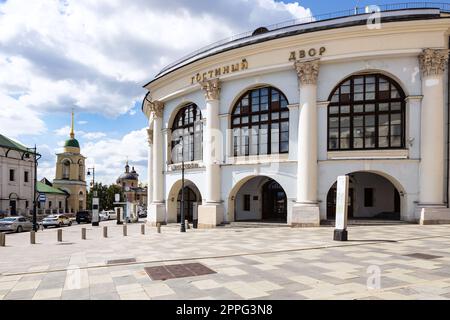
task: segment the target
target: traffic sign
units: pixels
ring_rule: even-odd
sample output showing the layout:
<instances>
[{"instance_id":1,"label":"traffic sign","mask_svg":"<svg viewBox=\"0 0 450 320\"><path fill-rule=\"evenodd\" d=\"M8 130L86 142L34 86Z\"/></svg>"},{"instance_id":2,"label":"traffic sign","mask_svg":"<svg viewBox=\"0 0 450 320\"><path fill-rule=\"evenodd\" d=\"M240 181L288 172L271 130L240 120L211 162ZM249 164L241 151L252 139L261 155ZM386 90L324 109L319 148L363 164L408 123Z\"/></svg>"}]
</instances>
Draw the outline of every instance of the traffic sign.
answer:
<instances>
[{"instance_id":1,"label":"traffic sign","mask_svg":"<svg viewBox=\"0 0 450 320\"><path fill-rule=\"evenodd\" d=\"M39 202L46 202L46 194L40 193L39 196Z\"/></svg>"}]
</instances>

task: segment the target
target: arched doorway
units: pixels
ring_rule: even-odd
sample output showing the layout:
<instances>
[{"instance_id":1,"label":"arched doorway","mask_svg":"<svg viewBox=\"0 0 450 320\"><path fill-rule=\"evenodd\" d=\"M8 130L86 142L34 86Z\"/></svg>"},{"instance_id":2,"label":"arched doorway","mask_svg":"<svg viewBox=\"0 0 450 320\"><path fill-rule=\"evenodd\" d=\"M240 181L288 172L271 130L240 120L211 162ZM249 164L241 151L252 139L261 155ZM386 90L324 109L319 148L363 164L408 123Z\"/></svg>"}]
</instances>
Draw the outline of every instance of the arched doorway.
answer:
<instances>
[{"instance_id":1,"label":"arched doorway","mask_svg":"<svg viewBox=\"0 0 450 320\"><path fill-rule=\"evenodd\" d=\"M184 187L184 218L190 222L197 220L197 203L202 199L197 199L197 195L195 191L191 187L187 186L188 187ZM178 195L177 202L177 223L181 222L181 206L182 194L182 190L180 190Z\"/></svg>"},{"instance_id":2,"label":"arched doorway","mask_svg":"<svg viewBox=\"0 0 450 320\"><path fill-rule=\"evenodd\" d=\"M349 183L348 216L349 219L363 219L386 220L400 220L401 216L401 193L393 183L386 178L379 174L371 172L354 172L349 174L350 185ZM336 181L327 193L327 219L331 220L335 220L336 196Z\"/></svg>"},{"instance_id":3,"label":"arched doorway","mask_svg":"<svg viewBox=\"0 0 450 320\"><path fill-rule=\"evenodd\" d=\"M254 221L277 222L287 223L287 197L285 191L278 182L271 178L263 176L258 176L250 179L241 185L234 198L234 221Z\"/></svg>"},{"instance_id":4,"label":"arched doorway","mask_svg":"<svg viewBox=\"0 0 450 320\"><path fill-rule=\"evenodd\" d=\"M198 208L202 203L202 196L200 192L195 183L190 180L185 179L184 184L184 211L185 219L192 223L198 220ZM167 223L177 223L181 222L181 195L182 185L181 180L177 180L172 186L169 192L167 200Z\"/></svg>"}]
</instances>

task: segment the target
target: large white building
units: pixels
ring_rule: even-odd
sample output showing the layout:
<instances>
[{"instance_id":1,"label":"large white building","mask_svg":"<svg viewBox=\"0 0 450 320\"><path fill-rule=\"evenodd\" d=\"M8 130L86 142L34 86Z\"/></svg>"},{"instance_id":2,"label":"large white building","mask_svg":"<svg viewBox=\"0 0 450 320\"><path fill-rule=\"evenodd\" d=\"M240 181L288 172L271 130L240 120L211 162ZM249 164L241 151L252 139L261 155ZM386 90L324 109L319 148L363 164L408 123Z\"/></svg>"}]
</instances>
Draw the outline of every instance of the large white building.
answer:
<instances>
[{"instance_id":1,"label":"large white building","mask_svg":"<svg viewBox=\"0 0 450 320\"><path fill-rule=\"evenodd\" d=\"M418 8L414 5L405 5L402 10L390 10L369 14L364 13L322 20L300 21L272 29L260 28L251 33L201 49L163 69L145 88L149 91L141 106L149 121L149 206L148 222L176 222L179 215L181 182L181 159L185 161L185 210L188 219L198 219L198 227L211 227L231 221L254 220L280 221L299 226L318 226L322 220L333 219L335 199L335 182L339 175L350 175L350 218L367 218L398 219L426 224L450 222L450 210L448 206L448 63L450 20L450 5L441 5L436 8Z\"/></svg>"}]
</instances>

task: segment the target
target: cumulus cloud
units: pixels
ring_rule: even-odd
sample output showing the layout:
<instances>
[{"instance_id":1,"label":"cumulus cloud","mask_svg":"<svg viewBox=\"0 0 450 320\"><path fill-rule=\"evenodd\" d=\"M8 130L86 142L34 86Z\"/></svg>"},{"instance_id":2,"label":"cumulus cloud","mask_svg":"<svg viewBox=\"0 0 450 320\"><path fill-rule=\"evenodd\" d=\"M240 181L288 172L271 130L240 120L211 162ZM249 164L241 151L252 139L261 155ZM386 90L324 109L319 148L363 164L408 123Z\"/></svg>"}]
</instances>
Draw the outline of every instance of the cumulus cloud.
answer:
<instances>
[{"instance_id":1,"label":"cumulus cloud","mask_svg":"<svg viewBox=\"0 0 450 320\"><path fill-rule=\"evenodd\" d=\"M24 135L41 135L47 132L44 119L47 114L58 112L69 112L72 108L78 113L85 112L110 117L127 114L131 117L136 113L135 104L141 101L146 91L141 87L167 64L194 50L227 37L262 26L311 15L310 10L303 7L298 3L288 3L272 0L197 0L193 1L177 0L53 0L25 1L9 0L0 4L0 132L13 137ZM122 170L122 165L127 155L138 163L137 167L144 169L143 163L146 159L145 144L145 132L138 130L129 133L119 140L98 140L105 137L105 132L77 132L77 136L87 139L82 151L91 159L95 160L102 175L111 182ZM62 128L56 133L67 137L69 130ZM139 143L131 142L134 137Z\"/></svg>"},{"instance_id":2,"label":"cumulus cloud","mask_svg":"<svg viewBox=\"0 0 450 320\"><path fill-rule=\"evenodd\" d=\"M102 138L106 136L107 136L107 134L103 132L96 131L92 132L86 132L81 130L77 130L76 132L76 136L86 140L94 140ZM60 136L67 136L68 138L71 129L69 126L65 126L60 128L53 131L55 135Z\"/></svg>"},{"instance_id":3,"label":"cumulus cloud","mask_svg":"<svg viewBox=\"0 0 450 320\"><path fill-rule=\"evenodd\" d=\"M120 139L105 139L98 141L91 141L82 146L82 153L87 157L86 164L90 167L95 166L96 180L109 184L115 182L117 178L124 170L125 163L128 158L131 167L133 165L140 176L140 181L146 183L147 181L147 151L148 145L146 128L133 131L127 134Z\"/></svg>"}]
</instances>

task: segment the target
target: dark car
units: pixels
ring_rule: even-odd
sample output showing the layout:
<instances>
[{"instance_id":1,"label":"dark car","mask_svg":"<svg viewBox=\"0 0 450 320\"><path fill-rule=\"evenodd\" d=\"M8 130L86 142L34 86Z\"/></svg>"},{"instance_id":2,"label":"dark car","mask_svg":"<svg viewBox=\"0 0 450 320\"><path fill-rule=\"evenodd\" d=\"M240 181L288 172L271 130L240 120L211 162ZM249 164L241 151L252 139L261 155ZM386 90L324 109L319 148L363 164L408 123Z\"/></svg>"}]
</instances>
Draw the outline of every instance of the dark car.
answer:
<instances>
[{"instance_id":1,"label":"dark car","mask_svg":"<svg viewBox=\"0 0 450 320\"><path fill-rule=\"evenodd\" d=\"M76 215L76 220L79 225L82 222L90 223L92 220L92 216L90 212L88 211L78 211Z\"/></svg>"}]
</instances>

